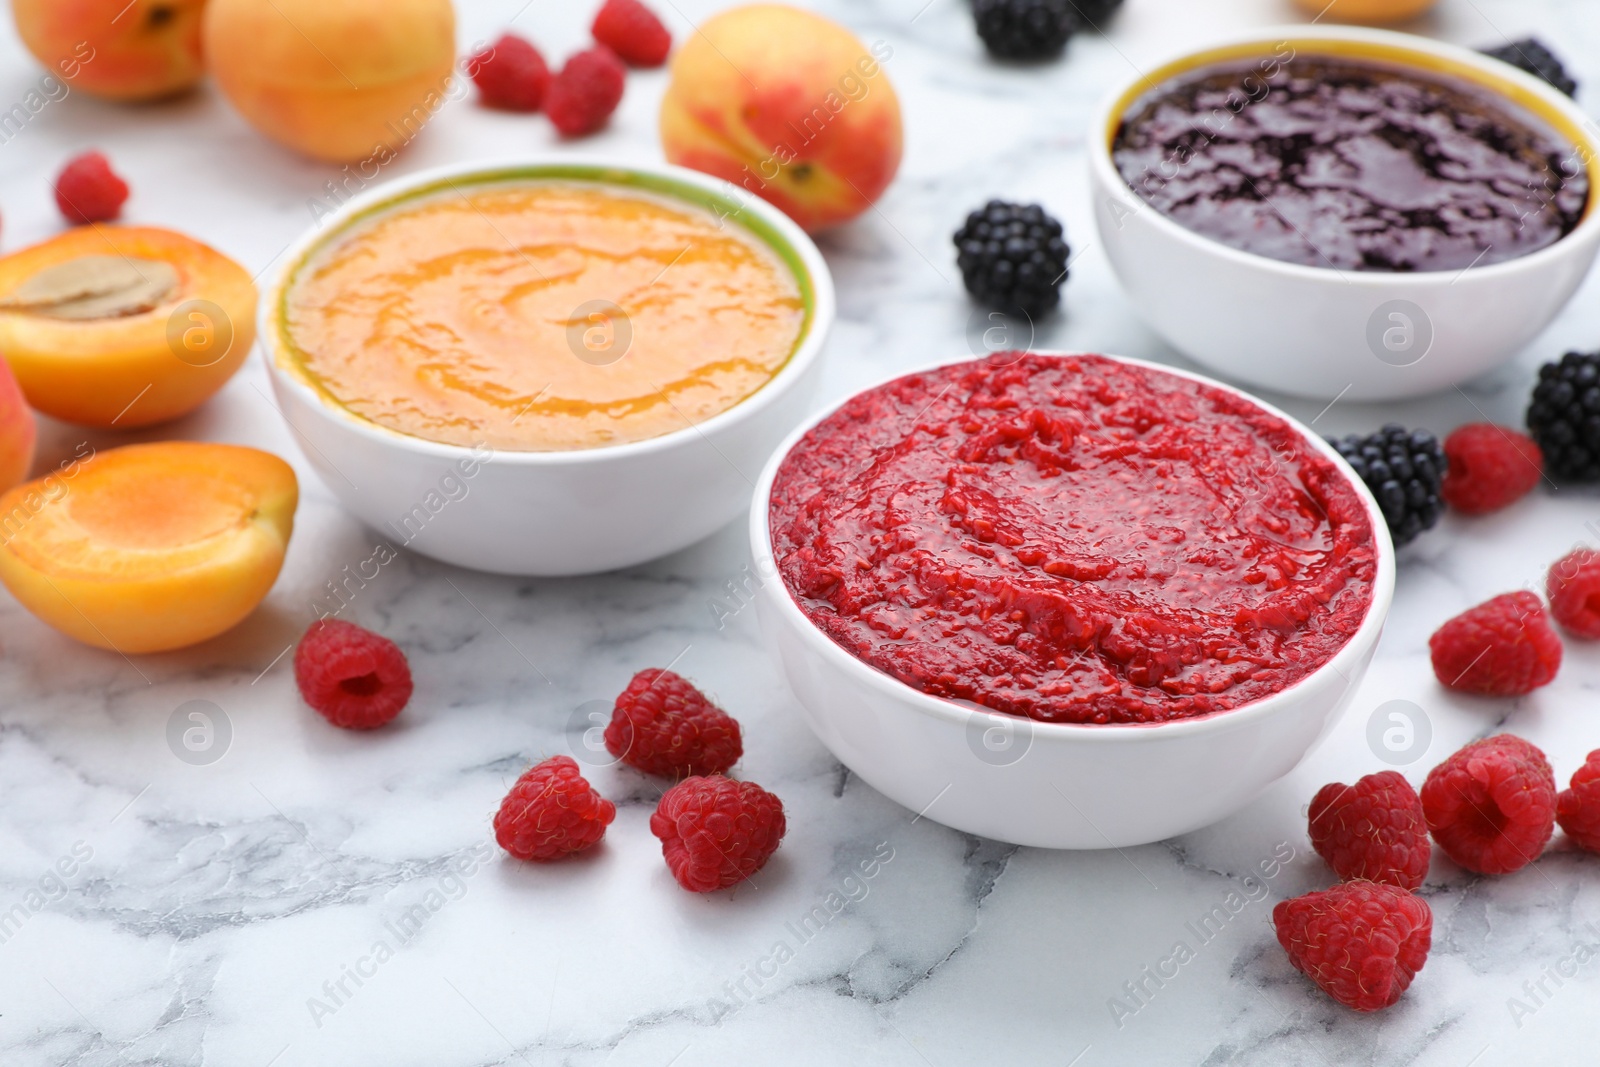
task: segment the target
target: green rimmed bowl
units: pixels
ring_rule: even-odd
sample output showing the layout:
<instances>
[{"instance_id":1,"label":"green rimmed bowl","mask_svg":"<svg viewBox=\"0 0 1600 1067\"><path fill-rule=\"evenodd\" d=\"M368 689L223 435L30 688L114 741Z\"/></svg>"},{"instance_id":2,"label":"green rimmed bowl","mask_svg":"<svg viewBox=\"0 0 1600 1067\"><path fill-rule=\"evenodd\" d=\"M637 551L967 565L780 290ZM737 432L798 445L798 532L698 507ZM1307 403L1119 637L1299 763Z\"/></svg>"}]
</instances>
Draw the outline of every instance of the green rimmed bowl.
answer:
<instances>
[{"instance_id":1,"label":"green rimmed bowl","mask_svg":"<svg viewBox=\"0 0 1600 1067\"><path fill-rule=\"evenodd\" d=\"M346 508L382 535L389 544L470 569L521 575L567 575L601 572L649 561L688 546L733 520L749 503L751 487L774 448L809 411L818 383L821 353L835 318L834 286L826 263L808 236L776 208L731 184L690 170L664 165L633 166L565 158L438 167L370 189L326 216L285 253L263 300L259 335L279 408L311 466ZM307 371L286 327L293 285L310 260L361 223L414 200L480 186L525 181L577 181L652 193L709 211L768 245L793 273L807 308L802 332L786 364L756 392L710 418L658 437L602 447L563 451L512 451L440 443L387 428L346 409Z\"/></svg>"}]
</instances>

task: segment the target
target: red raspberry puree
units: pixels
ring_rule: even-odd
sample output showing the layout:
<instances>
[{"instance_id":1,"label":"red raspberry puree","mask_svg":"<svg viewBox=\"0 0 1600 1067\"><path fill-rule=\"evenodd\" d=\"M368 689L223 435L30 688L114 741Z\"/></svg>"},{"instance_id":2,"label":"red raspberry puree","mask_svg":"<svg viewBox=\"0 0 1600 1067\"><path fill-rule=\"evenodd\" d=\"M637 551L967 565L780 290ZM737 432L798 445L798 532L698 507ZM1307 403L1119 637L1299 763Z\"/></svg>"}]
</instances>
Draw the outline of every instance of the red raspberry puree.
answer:
<instances>
[{"instance_id":1,"label":"red raspberry puree","mask_svg":"<svg viewBox=\"0 0 1600 1067\"><path fill-rule=\"evenodd\" d=\"M1096 724L1163 722L1234 709L1282 690L1324 665L1360 627L1371 601L1377 560L1374 534L1361 498L1335 466L1283 420L1230 393L1171 374L1100 357L1011 355L906 376L859 395L810 431L782 462L773 487L770 523L779 572L797 604L824 633L862 660L929 694L1049 722Z\"/></svg>"}]
</instances>

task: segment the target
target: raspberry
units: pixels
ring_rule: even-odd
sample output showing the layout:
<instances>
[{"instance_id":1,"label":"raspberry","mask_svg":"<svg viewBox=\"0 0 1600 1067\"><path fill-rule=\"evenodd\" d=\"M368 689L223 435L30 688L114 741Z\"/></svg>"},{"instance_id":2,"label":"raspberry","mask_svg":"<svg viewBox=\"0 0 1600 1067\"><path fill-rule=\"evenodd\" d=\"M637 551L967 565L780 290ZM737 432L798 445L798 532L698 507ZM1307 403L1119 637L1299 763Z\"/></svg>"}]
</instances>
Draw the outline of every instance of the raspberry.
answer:
<instances>
[{"instance_id":1,"label":"raspberry","mask_svg":"<svg viewBox=\"0 0 1600 1067\"><path fill-rule=\"evenodd\" d=\"M736 885L758 872L777 848L787 828L781 800L755 784L714 776L688 778L666 791L650 821L650 829L661 841L666 863L681 887L692 892L707 892Z\"/></svg>"},{"instance_id":2,"label":"raspberry","mask_svg":"<svg viewBox=\"0 0 1600 1067\"><path fill-rule=\"evenodd\" d=\"M1586 850L1600 852L1600 749L1589 753L1586 763L1572 776L1570 788L1560 793L1557 799L1557 821L1562 829L1577 845Z\"/></svg>"},{"instance_id":3,"label":"raspberry","mask_svg":"<svg viewBox=\"0 0 1600 1067\"><path fill-rule=\"evenodd\" d=\"M1335 783L1324 786L1312 800L1309 811L1309 833L1313 846L1342 880L1360 879L1391 884L1410 891L1420 888L1428 871L1431 848L1419 796L1404 777L1392 770L1364 776L1353 785Z\"/></svg>"},{"instance_id":4,"label":"raspberry","mask_svg":"<svg viewBox=\"0 0 1600 1067\"><path fill-rule=\"evenodd\" d=\"M1542 601L1532 592L1521 591L1498 596L1449 620L1432 635L1429 642L1433 669L1440 683L1450 688L1486 696L1520 696L1553 681L1562 661L1562 643L1549 623Z\"/></svg>"},{"instance_id":5,"label":"raspberry","mask_svg":"<svg viewBox=\"0 0 1600 1067\"><path fill-rule=\"evenodd\" d=\"M1421 898L1391 885L1359 880L1277 903L1272 914L1277 936L1294 966L1338 1002L1359 1012L1375 1011L1395 1004L1425 963L1431 945L1432 915L1430 906Z\"/></svg>"},{"instance_id":6,"label":"raspberry","mask_svg":"<svg viewBox=\"0 0 1600 1067\"><path fill-rule=\"evenodd\" d=\"M616 815L616 806L593 789L570 756L554 756L525 771L504 799L493 821L497 843L519 859L543 862L559 859L584 850L599 842Z\"/></svg>"},{"instance_id":7,"label":"raspberry","mask_svg":"<svg viewBox=\"0 0 1600 1067\"><path fill-rule=\"evenodd\" d=\"M596 40L609 48L627 64L637 67L657 67L666 61L671 45L671 34L657 16L637 0L606 0L593 22L592 32Z\"/></svg>"},{"instance_id":8,"label":"raspberry","mask_svg":"<svg viewBox=\"0 0 1600 1067\"><path fill-rule=\"evenodd\" d=\"M620 60L607 48L598 46L572 55L552 83L546 102L546 112L561 134L568 137L587 136L603 127L620 102L623 95L626 72Z\"/></svg>"},{"instance_id":9,"label":"raspberry","mask_svg":"<svg viewBox=\"0 0 1600 1067\"><path fill-rule=\"evenodd\" d=\"M1506 733L1468 744L1431 771L1421 792L1424 815L1433 837L1447 855L1461 866L1482 874L1506 874L1520 869L1536 859L1553 834L1557 800L1553 772L1542 751L1524 740Z\"/></svg>"},{"instance_id":10,"label":"raspberry","mask_svg":"<svg viewBox=\"0 0 1600 1067\"><path fill-rule=\"evenodd\" d=\"M1440 490L1447 504L1465 514L1474 515L1488 513L1507 506L1528 493L1539 483L1543 473L1542 454L1533 439L1518 431L1487 423L1474 423L1460 427L1446 438L1443 445L1447 466Z\"/></svg>"},{"instance_id":11,"label":"raspberry","mask_svg":"<svg viewBox=\"0 0 1600 1067\"><path fill-rule=\"evenodd\" d=\"M1600 639L1600 552L1589 549L1578 549L1551 566L1547 579L1547 591L1550 601L1551 613L1560 625L1575 636L1588 639Z\"/></svg>"},{"instance_id":12,"label":"raspberry","mask_svg":"<svg viewBox=\"0 0 1600 1067\"><path fill-rule=\"evenodd\" d=\"M107 158L97 150L81 154L69 161L57 177L54 190L57 203L64 217L75 225L115 220L129 196L129 186L113 171Z\"/></svg>"},{"instance_id":13,"label":"raspberry","mask_svg":"<svg viewBox=\"0 0 1600 1067\"><path fill-rule=\"evenodd\" d=\"M390 640L354 624L336 619L324 619L310 626L294 651L295 678L304 701L335 725L349 729L372 729L391 721L408 703L414 686L404 653Z\"/></svg>"},{"instance_id":14,"label":"raspberry","mask_svg":"<svg viewBox=\"0 0 1600 1067\"><path fill-rule=\"evenodd\" d=\"M469 60L468 70L479 91L482 102L489 106L512 111L537 112L553 79L542 55L530 41L508 32L491 45L474 54Z\"/></svg>"},{"instance_id":15,"label":"raspberry","mask_svg":"<svg viewBox=\"0 0 1600 1067\"><path fill-rule=\"evenodd\" d=\"M629 765L647 773L673 778L724 773L743 755L739 723L709 701L694 685L673 672L648 668L636 674L615 702L612 720L603 732L607 751Z\"/></svg>"}]
</instances>

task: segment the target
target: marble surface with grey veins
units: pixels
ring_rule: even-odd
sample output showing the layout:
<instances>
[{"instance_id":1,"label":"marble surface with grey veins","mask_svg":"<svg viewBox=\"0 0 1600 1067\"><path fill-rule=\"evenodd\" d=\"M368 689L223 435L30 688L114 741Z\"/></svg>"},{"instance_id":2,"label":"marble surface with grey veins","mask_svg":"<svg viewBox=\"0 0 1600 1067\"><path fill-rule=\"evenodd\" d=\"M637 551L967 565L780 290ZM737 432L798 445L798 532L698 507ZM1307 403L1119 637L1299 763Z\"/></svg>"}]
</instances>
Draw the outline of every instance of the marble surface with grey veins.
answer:
<instances>
[{"instance_id":1,"label":"marble surface with grey veins","mask_svg":"<svg viewBox=\"0 0 1600 1067\"><path fill-rule=\"evenodd\" d=\"M501 1065L839 1064L1402 1064L1468 1067L1586 1061L1600 1042L1600 860L1557 841L1538 863L1509 878L1477 878L1439 857L1423 891L1437 917L1432 957L1402 1003L1373 1017L1342 1010L1291 970L1268 921L1273 902L1331 881L1305 838L1303 808L1317 786L1383 768L1367 725L1387 701L1409 701L1418 731L1401 769L1414 781L1465 740L1509 728L1546 747L1563 782L1600 738L1600 649L1572 646L1556 684L1520 701L1468 700L1441 691L1427 666L1426 637L1446 617L1493 594L1540 582L1546 565L1577 542L1600 542L1597 497L1544 491L1507 512L1472 522L1454 518L1404 552L1395 607L1374 668L1335 735L1299 770L1233 819L1173 841L1115 852L1043 852L965 836L890 803L840 767L800 723L740 593L749 560L738 523L680 555L622 573L574 580L514 580L453 569L404 553L354 585L346 616L391 634L408 652L418 680L413 704L393 728L365 737L333 730L298 702L285 652L335 583L373 557L377 536L344 513L303 462L254 360L213 403L169 429L86 436L96 448L172 435L262 445L297 464L305 492L285 572L263 608L231 634L181 653L127 659L73 645L0 593L0 1059L5 1066L466 1067ZM963 0L812 0L813 6L894 50L885 67L906 104L908 149L902 175L874 212L820 242L840 284L841 317L827 357L827 399L916 365L963 354L972 322L948 238L968 210L993 196L1038 201L1065 220L1075 253L1064 314L1041 325L1034 346L1108 351L1182 364L1121 295L1092 230L1083 151L1088 110L1113 81L1205 35L1295 18L1287 0L1131 0L1105 31L1077 38L1061 64L997 66L982 56ZM492 844L490 814L530 761L571 748L572 726L643 666L670 664L701 683L746 724L744 775L779 793L789 810L789 836L769 867L737 892L692 897L672 884L646 825L660 786L623 769L598 768L592 778L620 807L604 847L581 861L539 869L505 859ZM104 148L136 187L128 219L187 230L263 272L351 177L292 157L253 134L210 88L158 106L121 109L74 94L50 101L0 142L0 203L7 251L58 231L48 178L69 154ZM593 152L626 161L660 159L654 120L665 74L633 74L621 112L603 135L568 146L544 120L485 112L460 93L387 173L513 153ZM1396 419L1443 431L1484 416L1515 423L1539 361L1600 340L1600 278L1591 278L1565 313L1507 369L1444 395L1396 407L1281 401L1324 432L1362 431ZM1475 46L1536 32L1559 50L1600 109L1600 13L1590 0L1445 0L1416 31ZM558 57L581 46L592 3L460 0L463 48L512 24ZM36 89L42 73L7 28L0 30L0 110ZM722 0L659 0L680 39ZM40 468L74 452L84 431L47 424ZM192 700L220 708L211 739L181 737Z\"/></svg>"}]
</instances>

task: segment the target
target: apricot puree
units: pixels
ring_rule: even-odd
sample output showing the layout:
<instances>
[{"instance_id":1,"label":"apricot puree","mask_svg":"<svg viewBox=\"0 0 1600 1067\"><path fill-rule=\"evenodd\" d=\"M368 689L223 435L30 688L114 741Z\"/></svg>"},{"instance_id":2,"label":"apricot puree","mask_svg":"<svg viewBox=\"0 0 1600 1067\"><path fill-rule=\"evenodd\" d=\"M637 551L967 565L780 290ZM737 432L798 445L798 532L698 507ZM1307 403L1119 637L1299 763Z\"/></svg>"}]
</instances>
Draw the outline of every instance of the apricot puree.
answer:
<instances>
[{"instance_id":1,"label":"apricot puree","mask_svg":"<svg viewBox=\"0 0 1600 1067\"><path fill-rule=\"evenodd\" d=\"M438 442L529 451L584 449L639 441L686 428L728 409L760 389L787 362L804 328L807 307L794 274L766 244L742 226L696 206L617 186L564 180L515 182L446 190L385 211L314 253L287 291L284 310L287 339L308 376L346 409L392 430ZM601 301L623 312L606 314Z\"/></svg>"}]
</instances>

